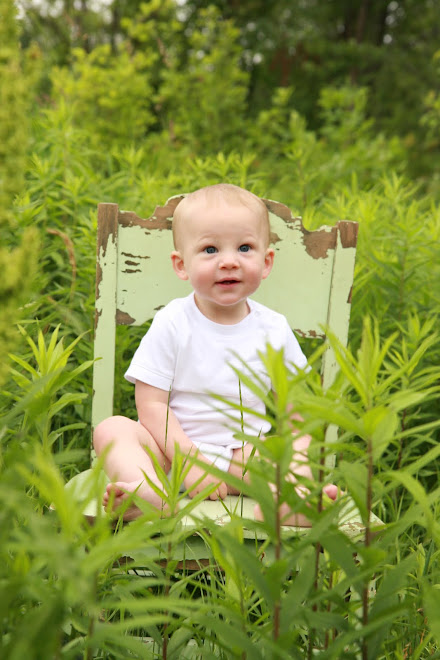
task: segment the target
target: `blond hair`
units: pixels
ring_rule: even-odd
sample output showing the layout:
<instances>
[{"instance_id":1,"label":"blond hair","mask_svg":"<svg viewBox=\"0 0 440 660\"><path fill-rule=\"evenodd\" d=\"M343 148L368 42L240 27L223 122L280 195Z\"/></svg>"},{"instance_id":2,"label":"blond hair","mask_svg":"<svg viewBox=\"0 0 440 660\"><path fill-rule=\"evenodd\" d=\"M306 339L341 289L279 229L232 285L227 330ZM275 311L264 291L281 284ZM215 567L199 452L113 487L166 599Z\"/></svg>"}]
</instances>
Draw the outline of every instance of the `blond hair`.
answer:
<instances>
[{"instance_id":1,"label":"blond hair","mask_svg":"<svg viewBox=\"0 0 440 660\"><path fill-rule=\"evenodd\" d=\"M207 205L213 205L220 202L225 202L231 205L244 205L260 217L267 228L267 245L270 241L270 228L268 210L262 199L249 191L233 184L221 183L201 188L183 197L177 206L174 212L172 226L174 246L177 248L179 229L181 225L191 214L193 208L198 204L203 203Z\"/></svg>"}]
</instances>

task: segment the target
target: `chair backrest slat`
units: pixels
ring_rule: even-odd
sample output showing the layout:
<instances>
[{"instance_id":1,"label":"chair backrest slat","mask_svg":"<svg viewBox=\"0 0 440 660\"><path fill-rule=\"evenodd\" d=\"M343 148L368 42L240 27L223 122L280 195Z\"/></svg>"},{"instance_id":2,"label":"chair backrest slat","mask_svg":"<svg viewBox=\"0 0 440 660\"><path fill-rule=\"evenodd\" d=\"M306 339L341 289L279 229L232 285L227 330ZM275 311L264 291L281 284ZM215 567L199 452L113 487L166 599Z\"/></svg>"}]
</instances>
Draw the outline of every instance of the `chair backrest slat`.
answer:
<instances>
[{"instance_id":1,"label":"chair backrest slat","mask_svg":"<svg viewBox=\"0 0 440 660\"><path fill-rule=\"evenodd\" d=\"M172 249L172 218L174 210L182 195L171 198L164 206L158 206L151 218L143 219L131 212L120 211L116 204L100 204L98 208L98 227L95 338L95 358L100 358L94 364L92 427L113 413L113 404L116 324L141 325L154 316L155 312L174 298L187 295L190 290L189 284L178 279L172 270L169 256ZM358 224L351 222L339 222L335 227L324 227L312 232L305 229L300 218L293 217L287 206L270 200L264 200L269 210L272 241L275 252L275 261L272 273L262 284L254 299L284 314L295 332L301 337L324 337L323 326L329 326L344 344L347 342ZM331 352L327 351L324 357L322 375L324 384L329 385L336 372L336 362Z\"/></svg>"}]
</instances>

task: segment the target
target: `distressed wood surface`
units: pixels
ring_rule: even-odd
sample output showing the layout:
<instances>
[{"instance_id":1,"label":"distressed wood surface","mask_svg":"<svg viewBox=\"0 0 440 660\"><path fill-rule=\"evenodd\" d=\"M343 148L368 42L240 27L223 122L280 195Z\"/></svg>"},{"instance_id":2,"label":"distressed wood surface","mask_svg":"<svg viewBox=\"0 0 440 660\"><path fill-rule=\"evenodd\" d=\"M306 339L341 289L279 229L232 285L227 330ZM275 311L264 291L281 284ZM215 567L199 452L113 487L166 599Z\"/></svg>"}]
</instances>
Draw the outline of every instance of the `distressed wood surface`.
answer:
<instances>
[{"instance_id":1,"label":"distressed wood surface","mask_svg":"<svg viewBox=\"0 0 440 660\"><path fill-rule=\"evenodd\" d=\"M203 521L207 521L207 529L213 522L220 526L225 526L231 521L232 517L240 516L246 520L253 521L255 501L249 498L229 495L224 501L214 501L206 500L199 503L191 510L191 514L183 517L180 524L183 531L188 532L203 528ZM96 485L98 481L102 491L108 482L106 475L102 472L98 473L94 469L89 469L75 476L66 486L70 496L76 500L82 509L83 515L92 523L99 517L106 515L104 508L90 494L96 492ZM339 515L339 527L343 533L354 541L360 539L365 529L358 511L352 499L347 500ZM196 532L187 536L186 541L174 549L173 557L180 560L185 556L187 560L203 560L212 558L210 549ZM251 543L257 541L263 541L268 538L263 529L257 529L253 523L253 529L243 529L244 539ZM158 549L156 546L136 551L131 557L137 561L149 558L157 558ZM294 537L307 533L309 528L288 526L283 526L281 531L284 538ZM383 529L383 523L372 513L370 521L375 532ZM182 498L179 507L183 510L190 498ZM265 552L270 552L266 547Z\"/></svg>"},{"instance_id":2,"label":"distressed wood surface","mask_svg":"<svg viewBox=\"0 0 440 660\"><path fill-rule=\"evenodd\" d=\"M168 200L163 206L157 206L151 217L144 219L132 212L121 211L116 204L100 204L98 210L97 264L94 355L95 359L93 378L92 427L113 413L113 405L116 325L142 325L173 298L187 295L191 290L190 284L177 278L171 266L170 255L173 248L172 237L172 216L183 195L178 195ZM271 241L275 251L274 269L255 295L255 299L284 314L295 332L302 338L324 338L323 326L329 326L343 344L347 343L358 227L357 223L342 221L332 227L324 226L315 231L306 231L300 218L294 217L287 206L273 200L263 200L268 208L271 226ZM328 348L322 359L322 378L325 386L330 385L337 369L335 357ZM225 518L224 509L217 511L218 503L206 502L199 507L198 514L212 516L220 525ZM330 442L336 437L337 428L329 427L326 440ZM248 513L253 504L248 501L246 505ZM356 520L351 531L356 532Z\"/></svg>"},{"instance_id":3,"label":"distressed wood surface","mask_svg":"<svg viewBox=\"0 0 440 660\"><path fill-rule=\"evenodd\" d=\"M287 206L265 199L269 211L272 243L275 250L275 260L273 270L254 295L255 299L284 314L295 331L302 337L323 337L322 325L328 324L330 311L329 307L337 247L345 253L345 258L338 271L338 291L341 305L332 312L345 317L349 314L357 229L356 223L341 223L333 227L324 227L312 232L307 231L303 226L300 218L293 217ZM151 218L143 219L131 212L119 212L119 227L116 246L118 257L117 308L117 323L141 325L154 316L155 312L174 298L187 295L191 289L189 283L179 280L171 268L170 255L172 248L172 214L181 196L170 199L163 207L157 207ZM345 324L345 318L339 325Z\"/></svg>"},{"instance_id":4,"label":"distressed wood surface","mask_svg":"<svg viewBox=\"0 0 440 660\"><path fill-rule=\"evenodd\" d=\"M105 418L113 414L114 371L115 363L116 312L117 306L116 296L118 273L118 206L114 204L104 204L99 206L98 219L96 269L94 353L95 358L100 358L94 363L93 373L92 428Z\"/></svg>"},{"instance_id":5,"label":"distressed wood surface","mask_svg":"<svg viewBox=\"0 0 440 660\"><path fill-rule=\"evenodd\" d=\"M142 325L173 298L187 295L191 290L190 283L177 278L171 266L170 255L173 248L172 237L172 219L174 210L183 196L178 195L169 199L165 205L156 207L152 216L144 220L133 212L119 210L116 204L99 204L98 212L97 265L95 325L95 358L99 358L94 367L92 427L113 413L115 324ZM271 227L271 242L275 251L274 267L269 277L262 282L254 298L286 316L292 328L301 338L324 337L323 326L329 326L343 344L347 343L358 224L344 220L332 227L324 226L315 231L306 231L300 218L294 217L286 205L271 200L263 200L268 208ZM329 348L324 355L322 378L327 387L336 374L336 362L332 352ZM328 438L334 437L334 430L329 429Z\"/></svg>"}]
</instances>

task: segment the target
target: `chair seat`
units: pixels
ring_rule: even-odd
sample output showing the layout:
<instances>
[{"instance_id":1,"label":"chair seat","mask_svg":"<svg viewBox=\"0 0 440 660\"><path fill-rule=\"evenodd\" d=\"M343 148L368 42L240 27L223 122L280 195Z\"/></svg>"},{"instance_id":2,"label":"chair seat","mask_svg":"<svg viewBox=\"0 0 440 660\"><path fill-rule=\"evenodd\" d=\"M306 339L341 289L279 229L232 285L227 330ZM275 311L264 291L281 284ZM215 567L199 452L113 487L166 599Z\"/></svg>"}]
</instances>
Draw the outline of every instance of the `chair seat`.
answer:
<instances>
[{"instance_id":1,"label":"chair seat","mask_svg":"<svg viewBox=\"0 0 440 660\"><path fill-rule=\"evenodd\" d=\"M191 514L182 518L181 524L183 529L188 531L193 527L195 531L201 528L201 522L205 519L219 526L226 526L231 520L231 516L238 516L246 520L254 521L254 508L256 504L255 500L245 496L228 495L224 500L203 500L191 509ZM107 515L102 505L92 493L97 491L102 492L109 480L103 471L97 472L92 468L75 475L66 485L66 492L83 506L83 514L92 524L97 516ZM341 531L354 541L361 537L365 528L362 522L360 514L353 500L348 499L340 513L338 526ZM263 530L248 529L244 525L243 532L244 539L259 540L264 540L268 537ZM284 536L294 536L308 532L309 528L304 527L282 526L282 532ZM371 514L371 521L372 525L379 527L384 525L376 515ZM187 496L180 500L180 508L183 509L191 500Z\"/></svg>"}]
</instances>

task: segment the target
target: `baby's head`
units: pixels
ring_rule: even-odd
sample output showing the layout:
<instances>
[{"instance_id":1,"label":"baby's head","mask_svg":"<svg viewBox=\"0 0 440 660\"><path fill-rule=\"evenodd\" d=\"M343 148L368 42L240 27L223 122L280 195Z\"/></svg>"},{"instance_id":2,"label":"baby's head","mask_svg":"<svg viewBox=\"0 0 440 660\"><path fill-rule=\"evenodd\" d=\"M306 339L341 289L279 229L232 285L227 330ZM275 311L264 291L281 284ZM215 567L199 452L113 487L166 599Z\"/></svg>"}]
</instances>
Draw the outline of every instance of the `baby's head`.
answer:
<instances>
[{"instance_id":1,"label":"baby's head","mask_svg":"<svg viewBox=\"0 0 440 660\"><path fill-rule=\"evenodd\" d=\"M181 280L189 280L194 290L194 300L201 313L212 321L222 324L239 323L249 312L248 297L252 295L271 271L274 258L274 250L269 246L270 232L267 207L263 201L248 191L230 184L219 184L200 189L184 197L177 206L174 213L173 228L175 250L170 254L175 273Z\"/></svg>"},{"instance_id":2,"label":"baby's head","mask_svg":"<svg viewBox=\"0 0 440 660\"><path fill-rule=\"evenodd\" d=\"M247 207L255 216L256 222L260 223L261 228L267 248L270 241L270 228L268 211L264 202L254 194L233 184L221 183L199 189L185 196L179 203L174 212L172 227L173 231L173 238L175 249L180 250L186 220L197 210L204 209L208 218L213 209L220 206L235 207Z\"/></svg>"}]
</instances>

